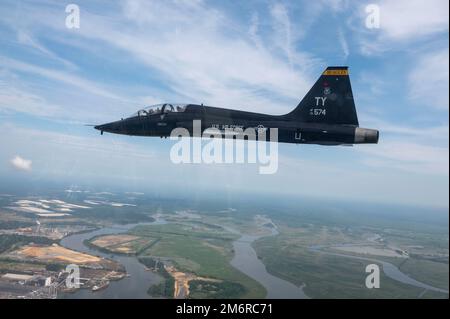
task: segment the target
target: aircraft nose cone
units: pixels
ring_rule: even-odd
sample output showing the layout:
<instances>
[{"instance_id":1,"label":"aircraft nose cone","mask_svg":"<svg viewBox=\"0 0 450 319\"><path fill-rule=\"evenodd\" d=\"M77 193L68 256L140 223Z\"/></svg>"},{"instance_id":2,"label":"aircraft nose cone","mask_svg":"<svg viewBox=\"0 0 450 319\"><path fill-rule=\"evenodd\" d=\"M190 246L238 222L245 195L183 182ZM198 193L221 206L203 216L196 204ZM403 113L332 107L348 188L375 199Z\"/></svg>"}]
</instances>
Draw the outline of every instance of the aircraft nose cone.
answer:
<instances>
[{"instance_id":1,"label":"aircraft nose cone","mask_svg":"<svg viewBox=\"0 0 450 319\"><path fill-rule=\"evenodd\" d=\"M94 126L94 128L102 132L110 132L112 133L118 130L118 124L115 122L110 122L112 123L108 123L100 125Z\"/></svg>"},{"instance_id":2,"label":"aircraft nose cone","mask_svg":"<svg viewBox=\"0 0 450 319\"><path fill-rule=\"evenodd\" d=\"M109 131L107 130L111 127L110 126L109 124L104 124L100 125L94 126L95 129L102 131Z\"/></svg>"}]
</instances>

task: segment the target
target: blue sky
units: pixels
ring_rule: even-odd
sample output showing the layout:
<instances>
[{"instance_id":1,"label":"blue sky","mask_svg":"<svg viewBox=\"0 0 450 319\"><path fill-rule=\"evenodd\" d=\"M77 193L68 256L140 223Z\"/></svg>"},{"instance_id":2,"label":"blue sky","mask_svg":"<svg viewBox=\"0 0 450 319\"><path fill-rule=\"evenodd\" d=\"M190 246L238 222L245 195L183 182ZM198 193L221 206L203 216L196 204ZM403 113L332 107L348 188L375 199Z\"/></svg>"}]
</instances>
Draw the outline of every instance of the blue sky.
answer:
<instances>
[{"instance_id":1,"label":"blue sky","mask_svg":"<svg viewBox=\"0 0 450 319\"><path fill-rule=\"evenodd\" d=\"M80 29L68 29L65 24L65 1L2 1L0 5L0 176L4 189L10 183L34 183L56 181L74 186L122 184L133 188L172 191L188 190L199 194L250 191L262 194L286 194L388 203L402 203L448 207L449 119L449 33L448 1L343 1L72 1L80 7ZM105 123L131 114L146 105L167 101L197 103L274 114L286 113L295 107L327 65L348 65L361 127L380 129L380 144L339 147L280 145L279 169L275 175L259 175L257 166L248 164L220 165L192 164L176 165L169 160L169 151L174 142L167 140L100 134L84 124ZM365 8L371 2L380 7L380 29L367 29Z\"/></svg>"}]
</instances>

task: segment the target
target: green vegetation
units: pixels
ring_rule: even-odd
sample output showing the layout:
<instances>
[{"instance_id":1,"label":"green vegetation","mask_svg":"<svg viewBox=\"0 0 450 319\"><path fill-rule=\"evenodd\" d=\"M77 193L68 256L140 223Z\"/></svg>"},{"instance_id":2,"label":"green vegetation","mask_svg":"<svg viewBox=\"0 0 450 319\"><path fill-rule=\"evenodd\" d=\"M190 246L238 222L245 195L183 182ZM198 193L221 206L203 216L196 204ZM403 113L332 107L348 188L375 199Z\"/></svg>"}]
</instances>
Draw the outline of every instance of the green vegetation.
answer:
<instances>
[{"instance_id":1,"label":"green vegetation","mask_svg":"<svg viewBox=\"0 0 450 319\"><path fill-rule=\"evenodd\" d=\"M228 232L221 228L219 230L216 225L209 225L205 223L201 223L200 227L197 222L189 222L187 223L175 223L156 225L138 226L133 229L128 233L140 236L147 236L154 237L149 235L149 232L153 234L170 235L174 235L197 238L204 239L211 239L232 240L237 239L237 236Z\"/></svg>"},{"instance_id":2,"label":"green vegetation","mask_svg":"<svg viewBox=\"0 0 450 319\"><path fill-rule=\"evenodd\" d=\"M35 223L29 222L19 221L10 220L6 221L0 221L0 229L10 229L23 228L33 226L35 225Z\"/></svg>"},{"instance_id":3,"label":"green vegetation","mask_svg":"<svg viewBox=\"0 0 450 319\"><path fill-rule=\"evenodd\" d=\"M327 201L259 198L253 203L221 203L217 201L203 202L156 198L151 200L143 197L134 200L138 206L114 207L106 204L93 206L89 209L76 209L68 218L41 220L46 227L81 225L100 227L105 225L147 222L155 221L149 214L161 213L170 224L150 225L140 225L128 232L140 238L104 248L95 246L95 249L111 254L136 255L140 262L155 270L163 278L160 283L151 287L148 292L155 297L173 298L174 292L174 280L161 263L155 263L159 257L178 271L212 280L194 279L190 281L189 298L258 298L266 296L265 288L229 264L234 254L232 243L238 236L228 231L227 226L246 234L261 234L261 225L254 221L255 214L265 215L275 223L279 232L278 236L261 238L253 244L258 256L271 274L300 286L304 284L304 292L311 298L448 298L448 295L405 285L387 277L381 271L381 289L366 289L365 284L367 261L326 254L331 251L347 255L361 256L362 252L347 252L339 251L329 246L341 244L361 244L380 248L384 247L408 251L409 258L363 255L395 264L401 271L415 279L433 286L449 290L448 249L448 211L441 215L423 208L375 206ZM57 264L44 264L38 261L20 262L4 254L0 256L0 273L10 272L29 274L58 270L62 267ZM7 253L29 243L49 245L55 242L46 238L15 235L0 235L0 253ZM31 214L14 212L9 215L1 214L0 229L12 229L36 225ZM72 194L71 202L83 204L84 196ZM8 206L12 199L0 199L1 206ZM310 248L315 245L322 245L321 253ZM181 208L201 217L181 213ZM115 197L117 201L124 202L128 199ZM95 237L85 243L90 247Z\"/></svg>"},{"instance_id":4,"label":"green vegetation","mask_svg":"<svg viewBox=\"0 0 450 319\"><path fill-rule=\"evenodd\" d=\"M160 239L161 238L143 238L142 240L138 240L133 242L133 247L131 248L135 251L135 255L139 255L145 251L145 250L149 249L157 243Z\"/></svg>"},{"instance_id":5,"label":"green vegetation","mask_svg":"<svg viewBox=\"0 0 450 319\"><path fill-rule=\"evenodd\" d=\"M63 270L65 268L64 265L60 264L52 263L51 264L47 264L45 267L45 268L47 271L51 271L55 272Z\"/></svg>"},{"instance_id":6,"label":"green vegetation","mask_svg":"<svg viewBox=\"0 0 450 319\"><path fill-rule=\"evenodd\" d=\"M12 234L2 234L0 237L0 253L6 252L6 251L15 249L17 247L25 245L31 243L47 245L53 244L54 242L53 240L43 237L24 236L20 235Z\"/></svg>"},{"instance_id":7,"label":"green vegetation","mask_svg":"<svg viewBox=\"0 0 450 319\"><path fill-rule=\"evenodd\" d=\"M174 294L174 280L172 276L165 270L163 263L159 262L152 258L148 257L139 258L139 262L140 262L149 268L156 270L157 273L162 276L163 280L159 284L151 286L148 291L148 294L154 297L173 298Z\"/></svg>"},{"instance_id":8,"label":"green vegetation","mask_svg":"<svg viewBox=\"0 0 450 319\"><path fill-rule=\"evenodd\" d=\"M438 262L426 260L421 260L413 258L408 258L400 267L401 271L420 281L431 285L435 287L441 288L447 290L449 289L449 264L447 263Z\"/></svg>"},{"instance_id":9,"label":"green vegetation","mask_svg":"<svg viewBox=\"0 0 450 319\"><path fill-rule=\"evenodd\" d=\"M421 289L399 283L387 277L381 272L380 280L382 284L381 289L366 289L365 282L366 275L365 270L367 262L344 257L328 255L315 252L310 252L307 248L288 243L283 235L274 238L270 237L256 242L255 247L259 257L266 266L268 272L274 275L299 285L306 284L304 291L309 296L314 298L415 298L420 294Z\"/></svg>"},{"instance_id":10,"label":"green vegetation","mask_svg":"<svg viewBox=\"0 0 450 319\"><path fill-rule=\"evenodd\" d=\"M240 298L244 295L246 290L244 286L238 283L232 282L216 282L197 280L191 280L190 283L190 298L195 299L211 298L216 299Z\"/></svg>"},{"instance_id":11,"label":"green vegetation","mask_svg":"<svg viewBox=\"0 0 450 319\"><path fill-rule=\"evenodd\" d=\"M86 220L103 223L107 222L117 224L132 224L142 222L152 222L155 220L150 216L140 207L130 207L126 206L122 207L99 206L94 209L81 209L76 211L72 213L73 215L82 219L82 220Z\"/></svg>"},{"instance_id":12,"label":"green vegetation","mask_svg":"<svg viewBox=\"0 0 450 319\"><path fill-rule=\"evenodd\" d=\"M30 262L16 261L5 258L1 258L0 261L0 273L5 273L10 272L28 274L33 274L37 272L42 272L46 269L46 265L35 262L36 261Z\"/></svg>"},{"instance_id":13,"label":"green vegetation","mask_svg":"<svg viewBox=\"0 0 450 319\"><path fill-rule=\"evenodd\" d=\"M427 290L425 291L423 291L422 295L419 296L420 299L448 299L448 294L445 294L433 291Z\"/></svg>"},{"instance_id":14,"label":"green vegetation","mask_svg":"<svg viewBox=\"0 0 450 319\"><path fill-rule=\"evenodd\" d=\"M157 260L151 257L141 257L137 259L139 260L139 262L146 266L146 267L151 269L155 269L155 266L158 266L157 270L158 268L159 270L159 264L164 265Z\"/></svg>"},{"instance_id":15,"label":"green vegetation","mask_svg":"<svg viewBox=\"0 0 450 319\"><path fill-rule=\"evenodd\" d=\"M305 293L313 298L418 298L424 290L412 286L403 284L387 277L381 271L381 289L367 289L364 283L367 275L365 271L366 261L339 256L335 256L310 250L311 245L333 245L341 243L360 243L364 240L362 236L368 229L352 228L342 228L335 226L329 227L322 225L305 224L302 228L279 225L280 234L275 237L262 238L254 243L258 256L266 266L267 270L274 275L292 282L298 285L306 284ZM448 288L448 264L425 261L420 262L413 258L409 259L366 255L364 256L390 262L399 266L401 270L409 274L414 278L438 287ZM386 230L381 229L377 233L382 233ZM393 242L392 236L389 242Z\"/></svg>"},{"instance_id":16,"label":"green vegetation","mask_svg":"<svg viewBox=\"0 0 450 319\"><path fill-rule=\"evenodd\" d=\"M140 255L141 253L150 248L158 242L160 238L156 238L145 236L140 236L140 238L125 243L121 243L105 247L101 247L94 244L95 240L97 240L105 235L99 235L83 241L84 245L97 250L101 252L109 254L112 253L117 255L136 256ZM120 248L125 246L123 245L127 245L130 251L121 251Z\"/></svg>"},{"instance_id":17,"label":"green vegetation","mask_svg":"<svg viewBox=\"0 0 450 319\"><path fill-rule=\"evenodd\" d=\"M266 295L265 289L257 282L242 273L230 265L230 261L233 255L232 246L232 240L237 237L232 234L224 232L219 232L215 229L196 229L189 225L175 224L166 224L162 225L139 226L130 231L130 234L139 235L145 235L153 237L159 236L160 239L157 244L142 253L143 256L156 256L170 259L177 269L184 272L194 273L198 276L217 279L227 282L235 283L239 282L245 290L244 292L233 291L239 293L239 295L229 297L260 298Z\"/></svg>"}]
</instances>

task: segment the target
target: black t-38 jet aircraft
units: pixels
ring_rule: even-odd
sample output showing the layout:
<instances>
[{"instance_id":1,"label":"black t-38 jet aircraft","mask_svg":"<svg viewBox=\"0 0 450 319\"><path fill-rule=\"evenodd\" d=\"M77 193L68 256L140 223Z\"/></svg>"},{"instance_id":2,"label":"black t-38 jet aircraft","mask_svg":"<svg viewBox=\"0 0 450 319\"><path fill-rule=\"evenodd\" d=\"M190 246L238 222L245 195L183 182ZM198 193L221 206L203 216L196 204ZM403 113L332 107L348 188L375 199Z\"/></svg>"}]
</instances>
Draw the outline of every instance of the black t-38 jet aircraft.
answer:
<instances>
[{"instance_id":1,"label":"black t-38 jet aircraft","mask_svg":"<svg viewBox=\"0 0 450 319\"><path fill-rule=\"evenodd\" d=\"M129 135L166 137L171 135L172 130L176 128L184 128L193 136L199 136L194 126L194 122L201 123L201 132L206 132L210 129L215 129L215 132L221 132L223 138L237 137L248 129L253 129L258 132L262 130L269 132L271 128L278 128L278 142L329 145L347 145L371 143L378 143L379 134L378 130L360 128L358 120L347 67L340 66L336 67L328 67L294 110L284 115L272 115L192 104L161 104L142 109L128 118L94 127L102 133L106 132ZM264 134L264 138L269 138L269 134Z\"/></svg>"}]
</instances>

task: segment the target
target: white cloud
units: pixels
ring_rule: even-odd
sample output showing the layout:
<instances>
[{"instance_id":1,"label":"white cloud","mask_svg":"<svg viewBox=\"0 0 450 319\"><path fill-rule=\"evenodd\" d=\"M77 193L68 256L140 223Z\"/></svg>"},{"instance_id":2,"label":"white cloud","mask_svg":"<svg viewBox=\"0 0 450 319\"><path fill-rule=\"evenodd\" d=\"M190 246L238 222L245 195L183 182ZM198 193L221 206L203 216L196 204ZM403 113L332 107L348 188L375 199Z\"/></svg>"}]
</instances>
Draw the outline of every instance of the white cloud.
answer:
<instances>
[{"instance_id":1,"label":"white cloud","mask_svg":"<svg viewBox=\"0 0 450 319\"><path fill-rule=\"evenodd\" d=\"M413 125L407 125L385 120L377 116L364 113L364 120L365 126L375 127L381 131L383 135L387 133L388 134L396 135L405 139L406 140L410 140L419 141L424 143L426 142L430 144L447 145L449 136L449 127L448 122L433 126Z\"/></svg>"},{"instance_id":2,"label":"white cloud","mask_svg":"<svg viewBox=\"0 0 450 319\"><path fill-rule=\"evenodd\" d=\"M274 106L287 97L297 102L310 86L309 79L301 72L297 72L291 69L289 61L293 59L288 49L287 61L272 53L271 48L278 43L261 42L259 46L254 44L254 37L246 33L235 33L241 26L224 16L217 10L198 4L182 9L169 3L159 3L157 12L164 13L169 19L158 19L152 16L144 16L141 12L154 12L153 4L146 2L132 2L133 11L125 7L126 16L133 32L127 32L103 19L87 20L93 23L92 28L97 32L85 32L84 36L103 40L115 47L123 49L149 67L158 70L165 80L176 93L191 100L221 106L249 108L265 112L274 112ZM285 40L283 48L288 48L290 40L284 27ZM304 57L302 66L307 67L311 66L311 61ZM196 19L186 19L187 10ZM276 11L281 15L283 10ZM138 20L138 25L132 23ZM253 28L256 22L252 21Z\"/></svg>"},{"instance_id":3,"label":"white cloud","mask_svg":"<svg viewBox=\"0 0 450 319\"><path fill-rule=\"evenodd\" d=\"M42 67L37 66L13 59L8 58L0 55L0 65L5 68L19 71L24 72L36 74L43 77L58 81L60 81L96 95L99 95L107 98L118 99L122 99L114 93L99 87L97 83L90 81L78 76L70 74L66 72L54 70Z\"/></svg>"},{"instance_id":4,"label":"white cloud","mask_svg":"<svg viewBox=\"0 0 450 319\"><path fill-rule=\"evenodd\" d=\"M103 121L135 111L141 104L152 104L166 98L190 102L202 102L213 105L270 113L281 113L292 110L318 74L310 74L321 62L300 49L300 40L307 40L320 14L330 7L342 23L346 17L348 2L336 0L331 2L312 3L303 8L297 3L270 5L268 20L261 10L252 16L250 21L241 22L201 1L125 1L111 9L91 10L90 2L82 7L82 29L69 31L63 25L64 10L56 5L40 6L25 2L27 14L22 17L24 27L33 25L33 34L18 34L21 44L42 53L42 63L0 57L1 66L19 77L16 81L7 82L0 89L0 110L15 110L41 115L48 113L79 120L92 115ZM113 175L133 178L171 180L181 175L202 180L207 187L218 180L231 180L230 185L237 188L249 181L262 186L271 185L274 192L290 180L292 192L297 192L298 180L305 179L303 184L316 183L309 191L315 193L325 184L333 183L329 193L342 189L345 180L348 196L357 191L368 193L361 183L385 178L398 188L408 184L393 177L391 172L408 178L413 170L418 180L423 179L432 183L444 173L448 175L448 148L442 138L443 133L448 135L448 126L432 127L398 126L392 119L378 128L383 132L379 145L335 149L310 146L284 148L295 154L290 160L281 160L279 174L270 179L253 176L248 170L198 166L173 167L164 160L165 152L152 153L154 146L160 150L168 147L150 139L133 138L133 144L121 143L131 139L111 135L79 137L68 134L56 135L36 130L17 133L14 140L4 138L2 153L5 162L15 155L30 150L35 168L42 174L59 173L68 178L76 178L85 173L95 177ZM117 91L112 85L82 78L86 73L94 77L104 66L90 70L70 69L70 60L66 69L48 69L59 57L47 48L55 48L55 52L83 52L89 62L101 55L107 64L123 59L143 72L136 75L137 80L146 72L154 78L147 83L145 76L138 88L134 80L120 79L122 88ZM407 23L389 22L377 33L376 44L393 44L414 38ZM330 21L330 27L339 32L334 44L348 57L355 34ZM429 22L420 20L421 36L434 34L448 29L438 21ZM379 81L370 86L369 93L382 94L389 85L388 80L379 75ZM420 87L409 92L414 100L429 101ZM423 59L423 69L437 69L430 56ZM3 25L18 24L10 15L2 15L0 20ZM411 72L411 88L424 75ZM359 164L361 160L372 167L381 167L376 173ZM395 189L391 194L380 191L378 196L396 197ZM294 16L290 9L297 7L303 14ZM15 133L8 128L0 128L13 138ZM132 99L123 98L118 92L128 92ZM346 159L336 165L335 154ZM402 20L402 12L388 18ZM386 139L387 134L399 135L398 139ZM155 78L162 88L151 87ZM123 165L125 159L141 162ZM431 146L423 140L425 136L433 140ZM357 158L347 155L360 149ZM306 160L302 157L309 152L313 159ZM74 86L77 90L71 96L68 91ZM439 81L442 71L432 81ZM373 74L366 76L373 84ZM347 176L352 169L352 180ZM344 177L335 178L334 173ZM316 172L324 172L318 177ZM86 97L96 96L95 100Z\"/></svg>"},{"instance_id":5,"label":"white cloud","mask_svg":"<svg viewBox=\"0 0 450 319\"><path fill-rule=\"evenodd\" d=\"M313 59L303 52L295 51L291 46L292 36L290 32L289 21L283 21L282 17L288 14L278 6L276 18L271 22L281 27L284 34L283 48L288 49L283 57L278 54L279 44L274 41L275 37L265 35L258 44L254 42L255 36L244 31L253 28L255 33L256 19L248 25L244 22L237 22L211 6L205 6L202 1L192 2L169 2L127 1L122 3L122 11L118 10L113 13L114 18L91 14L88 9L83 11L82 26L76 33L62 29L51 8L33 7L34 15L26 15L27 24L34 24L36 29L52 29L54 40L59 33L61 40L70 35L72 47L82 43L79 49L86 50L86 42L95 41L96 45L100 45L108 52L123 52L132 63L138 63L158 77L160 82L170 88L170 93L187 101L234 108L239 107L249 110L278 114L290 111L294 107L309 88L312 80L308 72L318 64L318 60ZM31 72L57 80L65 81L96 94L111 97L115 94L98 85L72 75L21 64L16 61L11 66L17 70Z\"/></svg>"},{"instance_id":6,"label":"white cloud","mask_svg":"<svg viewBox=\"0 0 450 319\"><path fill-rule=\"evenodd\" d=\"M251 16L249 28L248 29L248 33L250 38L254 43L256 47L261 48L262 48L262 45L261 40L258 34L260 21L259 20L259 16L255 11Z\"/></svg>"},{"instance_id":7,"label":"white cloud","mask_svg":"<svg viewBox=\"0 0 450 319\"><path fill-rule=\"evenodd\" d=\"M56 114L60 116L65 112L61 107L52 104L42 97L22 89L12 86L12 84L6 84L0 77L0 112L12 111L10 110L41 116L47 116L50 114Z\"/></svg>"},{"instance_id":8,"label":"white cloud","mask_svg":"<svg viewBox=\"0 0 450 319\"><path fill-rule=\"evenodd\" d=\"M448 123L433 126L413 125L408 125L390 122L374 116L365 115L365 123L370 127L376 127L381 132L379 144L374 147L371 145L358 145L357 148L363 155L362 161L367 165L411 172L418 174L429 175L448 175L449 171L448 167L449 163L449 147L448 142L449 128Z\"/></svg>"},{"instance_id":9,"label":"white cloud","mask_svg":"<svg viewBox=\"0 0 450 319\"><path fill-rule=\"evenodd\" d=\"M432 39L437 35L444 35L449 29L449 4L448 0L432 0L428 1L416 0L383 0L378 3L380 10L380 29L368 29L364 26L367 15L364 8L370 3L370 1L360 5L357 9L354 18L356 17L355 23L352 25L355 36L359 38L361 53L366 55L383 54L388 51L399 49L411 50L411 43L415 43Z\"/></svg>"},{"instance_id":10,"label":"white cloud","mask_svg":"<svg viewBox=\"0 0 450 319\"><path fill-rule=\"evenodd\" d=\"M423 106L443 110L449 110L449 53L448 48L443 50L425 54L419 59L418 63L413 66L408 78L410 89L410 98L417 101Z\"/></svg>"},{"instance_id":11,"label":"white cloud","mask_svg":"<svg viewBox=\"0 0 450 319\"><path fill-rule=\"evenodd\" d=\"M350 53L349 47L343 31L341 27L338 31L338 36L339 42L341 46L343 53L344 60L346 60L348 57Z\"/></svg>"},{"instance_id":12,"label":"white cloud","mask_svg":"<svg viewBox=\"0 0 450 319\"><path fill-rule=\"evenodd\" d=\"M16 155L10 162L13 166L15 168L18 170L25 171L31 171L32 167L31 166L32 162L31 160L27 160L23 158L18 155Z\"/></svg>"},{"instance_id":13,"label":"white cloud","mask_svg":"<svg viewBox=\"0 0 450 319\"><path fill-rule=\"evenodd\" d=\"M91 127L87 136L72 135L69 129L66 133L18 127L7 122L0 125L0 131L3 137L0 141L0 148L2 152L0 159L9 161L17 169L27 169L27 160L22 158L16 159L16 154L32 154L33 160L33 165L36 169L34 175L43 179L48 179L57 176L65 181L75 179L79 181L88 178L94 181L98 179L116 178L129 180L151 176L156 172L163 172L162 166L167 168L167 161L161 159L166 155L157 152L154 147L149 147L148 143L139 144L136 137L130 144L130 138L107 134L102 136ZM9 174L5 169L0 167L0 173ZM8 158L14 158L14 163ZM28 168L31 170L31 160ZM151 139L144 141L151 143ZM32 136L32 143L29 142Z\"/></svg>"},{"instance_id":14,"label":"white cloud","mask_svg":"<svg viewBox=\"0 0 450 319\"><path fill-rule=\"evenodd\" d=\"M279 45L285 53L291 67L293 63L292 52L292 44L291 27L291 23L288 12L285 6L280 3L276 3L270 8L270 12L274 21L273 25L272 25L275 31L274 39L278 42L279 41Z\"/></svg>"},{"instance_id":15,"label":"white cloud","mask_svg":"<svg viewBox=\"0 0 450 319\"><path fill-rule=\"evenodd\" d=\"M69 61L60 57L43 45L28 32L24 30L17 30L17 39L20 44L23 44L28 46L40 53L46 56L63 64L67 67L73 70L77 69L76 65Z\"/></svg>"},{"instance_id":16,"label":"white cloud","mask_svg":"<svg viewBox=\"0 0 450 319\"><path fill-rule=\"evenodd\" d=\"M13 73L17 69L15 64L18 63L22 67L30 67L27 72L32 72L34 75L34 66L22 63L13 59L8 59L9 65L5 61L5 66L9 69L2 69L2 58L0 55L0 114L6 114L21 113L59 121L83 124L105 122L134 112L144 104L144 101L150 101L149 97L144 97L134 96L127 102L126 97L118 99L105 97L104 95L94 94L89 91L80 90L78 86L74 86L70 81L60 81L55 78L43 76L47 79L50 79L52 90L41 84L41 79L30 81L26 74L18 73ZM63 71L58 71L60 76L65 76ZM84 81L81 77L79 81ZM88 81L84 84L88 85Z\"/></svg>"},{"instance_id":17,"label":"white cloud","mask_svg":"<svg viewBox=\"0 0 450 319\"><path fill-rule=\"evenodd\" d=\"M448 147L438 146L434 146L407 141L399 139L392 139L390 140L380 140L378 147L362 146L358 148L369 156L364 159L366 164L379 166L396 170L406 170L415 173L426 174L449 175L449 151Z\"/></svg>"},{"instance_id":18,"label":"white cloud","mask_svg":"<svg viewBox=\"0 0 450 319\"><path fill-rule=\"evenodd\" d=\"M420 0L385 0L380 2L380 11L381 31L388 37L395 40L405 40L425 36L439 32L448 31L449 25L449 0L430 0L426 1Z\"/></svg>"}]
</instances>

